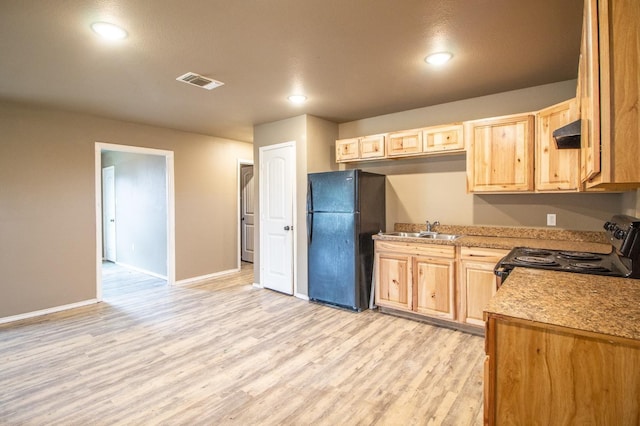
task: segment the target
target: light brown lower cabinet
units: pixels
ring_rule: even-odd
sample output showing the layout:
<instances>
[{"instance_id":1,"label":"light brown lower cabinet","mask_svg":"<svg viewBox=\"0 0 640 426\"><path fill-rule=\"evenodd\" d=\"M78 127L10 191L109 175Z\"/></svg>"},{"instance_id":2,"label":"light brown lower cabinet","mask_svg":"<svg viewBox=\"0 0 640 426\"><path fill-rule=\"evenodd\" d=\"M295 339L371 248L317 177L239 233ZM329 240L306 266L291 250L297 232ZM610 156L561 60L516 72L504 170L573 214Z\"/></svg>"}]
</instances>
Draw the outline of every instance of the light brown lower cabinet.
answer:
<instances>
[{"instance_id":1,"label":"light brown lower cabinet","mask_svg":"<svg viewBox=\"0 0 640 426\"><path fill-rule=\"evenodd\" d=\"M401 242L395 242L376 240L375 245L375 299L378 306L391 308L443 319L455 319L455 247L449 246Z\"/></svg>"},{"instance_id":2,"label":"light brown lower cabinet","mask_svg":"<svg viewBox=\"0 0 640 426\"><path fill-rule=\"evenodd\" d=\"M486 326L485 399L484 423L490 425L520 424L599 425L638 425L640 420L640 341L615 337L538 323L488 313Z\"/></svg>"},{"instance_id":3,"label":"light brown lower cabinet","mask_svg":"<svg viewBox=\"0 0 640 426\"><path fill-rule=\"evenodd\" d=\"M471 247L461 247L458 257L456 253L456 247L423 243L399 242L384 240L375 240L375 297L376 305L442 320L456 327L472 332L483 333L485 326L483 312L490 299L497 291L497 280L493 272L495 264L509 252L507 250Z\"/></svg>"},{"instance_id":4,"label":"light brown lower cabinet","mask_svg":"<svg viewBox=\"0 0 640 426\"><path fill-rule=\"evenodd\" d=\"M459 298L460 304L459 313L459 321L463 323L484 328L485 324L483 316L484 309L497 290L497 280L494 274L494 268L497 262L507 254L509 250L469 247L461 247L459 269Z\"/></svg>"}]
</instances>

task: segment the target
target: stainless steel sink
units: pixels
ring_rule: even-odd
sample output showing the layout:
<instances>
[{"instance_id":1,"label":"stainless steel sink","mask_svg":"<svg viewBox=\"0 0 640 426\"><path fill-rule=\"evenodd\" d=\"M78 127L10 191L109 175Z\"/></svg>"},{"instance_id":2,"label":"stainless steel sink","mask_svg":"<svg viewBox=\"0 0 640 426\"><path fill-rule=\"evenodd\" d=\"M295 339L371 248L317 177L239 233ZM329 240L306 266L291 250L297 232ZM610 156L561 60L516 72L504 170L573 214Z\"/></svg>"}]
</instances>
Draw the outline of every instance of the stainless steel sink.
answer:
<instances>
[{"instance_id":1,"label":"stainless steel sink","mask_svg":"<svg viewBox=\"0 0 640 426\"><path fill-rule=\"evenodd\" d=\"M380 235L387 236L403 237L420 238L439 240L443 240L452 241L460 237L460 235L447 234L443 234L434 232L388 232L384 233L380 233Z\"/></svg>"},{"instance_id":2,"label":"stainless steel sink","mask_svg":"<svg viewBox=\"0 0 640 426\"><path fill-rule=\"evenodd\" d=\"M380 233L380 235L388 236L405 237L410 237L417 238L421 236L421 234L420 233L408 232L387 232L385 233Z\"/></svg>"},{"instance_id":3,"label":"stainless steel sink","mask_svg":"<svg viewBox=\"0 0 640 426\"><path fill-rule=\"evenodd\" d=\"M445 240L452 241L462 236L458 235L448 234L433 233L430 233L428 234L424 234L420 235L420 238L434 239L437 240Z\"/></svg>"}]
</instances>

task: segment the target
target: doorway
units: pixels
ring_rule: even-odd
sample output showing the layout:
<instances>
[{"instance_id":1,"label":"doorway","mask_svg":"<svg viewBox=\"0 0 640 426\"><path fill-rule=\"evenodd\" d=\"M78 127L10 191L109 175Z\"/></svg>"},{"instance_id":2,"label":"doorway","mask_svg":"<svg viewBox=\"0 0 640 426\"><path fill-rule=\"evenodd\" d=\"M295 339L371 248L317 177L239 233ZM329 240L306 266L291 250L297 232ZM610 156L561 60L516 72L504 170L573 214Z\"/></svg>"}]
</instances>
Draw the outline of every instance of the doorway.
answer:
<instances>
[{"instance_id":1,"label":"doorway","mask_svg":"<svg viewBox=\"0 0 640 426\"><path fill-rule=\"evenodd\" d=\"M259 156L260 166L259 177L260 189L259 193L260 225L260 281L263 287L292 295L294 291L294 283L295 253L294 246L297 226L294 230L295 216L295 141L281 144L267 146L259 148Z\"/></svg>"},{"instance_id":2,"label":"doorway","mask_svg":"<svg viewBox=\"0 0 640 426\"><path fill-rule=\"evenodd\" d=\"M161 251L159 256L163 261L162 270L163 274L156 274L166 280L168 285L175 285L175 246L174 179L173 152L147 148L101 143L95 143L96 206L96 265L97 299L102 301L102 259L107 258L106 251L106 244L112 244L106 240L118 241L120 248L115 250L111 255L115 260L126 259L126 255L130 256L137 250L140 255L150 248ZM142 201L161 207L164 213L161 217L161 222L156 224L156 228L165 232L155 232L162 235L162 239L152 240L147 248L122 238L107 235L111 218L107 219L109 214L104 203L112 202L104 199L103 184L111 185L108 181L110 172L106 170L106 177L103 181L103 153L116 154L126 157L135 158L147 158L155 164L160 162L163 180L161 193L155 194L153 199L148 199L146 193L143 200L138 200L135 192L132 192L132 185L122 185L124 194L117 195L117 185L114 186L113 199L122 198L126 206L141 209L136 203ZM129 238L130 233L137 232L141 227L134 222L140 218L130 212L124 215L124 220L119 223L116 210L113 223L116 230L121 224L124 230L127 226L133 231L122 233ZM151 176L144 176L132 179L139 182L147 180ZM114 169L114 182L118 181L118 172ZM142 174L150 172L144 169ZM148 192L143 190L137 194ZM119 203L115 201L114 206Z\"/></svg>"},{"instance_id":3,"label":"doorway","mask_svg":"<svg viewBox=\"0 0 640 426\"><path fill-rule=\"evenodd\" d=\"M240 238L240 258L242 262L254 263L254 257L255 204L254 173L254 169L252 163L239 160L239 180L240 186L239 190L240 196L240 228L239 232Z\"/></svg>"},{"instance_id":4,"label":"doorway","mask_svg":"<svg viewBox=\"0 0 640 426\"><path fill-rule=\"evenodd\" d=\"M115 206L115 166L102 167L102 181L103 219L102 224L103 228L103 255L105 260L111 262L116 262L116 234L115 215L116 211Z\"/></svg>"}]
</instances>

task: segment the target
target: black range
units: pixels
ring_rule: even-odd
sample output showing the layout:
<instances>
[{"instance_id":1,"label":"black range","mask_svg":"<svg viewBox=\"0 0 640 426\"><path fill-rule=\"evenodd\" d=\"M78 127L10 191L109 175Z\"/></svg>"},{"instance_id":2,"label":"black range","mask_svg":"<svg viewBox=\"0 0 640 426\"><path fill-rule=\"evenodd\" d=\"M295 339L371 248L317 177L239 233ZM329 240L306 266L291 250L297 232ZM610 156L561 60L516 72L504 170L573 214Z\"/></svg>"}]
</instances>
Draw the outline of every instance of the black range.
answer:
<instances>
[{"instance_id":1,"label":"black range","mask_svg":"<svg viewBox=\"0 0 640 426\"><path fill-rule=\"evenodd\" d=\"M612 252L605 254L575 251L552 250L522 247L513 248L496 266L494 272L503 281L514 267L523 267L619 277L640 278L640 219L624 215L615 215L603 225L612 246Z\"/></svg>"}]
</instances>

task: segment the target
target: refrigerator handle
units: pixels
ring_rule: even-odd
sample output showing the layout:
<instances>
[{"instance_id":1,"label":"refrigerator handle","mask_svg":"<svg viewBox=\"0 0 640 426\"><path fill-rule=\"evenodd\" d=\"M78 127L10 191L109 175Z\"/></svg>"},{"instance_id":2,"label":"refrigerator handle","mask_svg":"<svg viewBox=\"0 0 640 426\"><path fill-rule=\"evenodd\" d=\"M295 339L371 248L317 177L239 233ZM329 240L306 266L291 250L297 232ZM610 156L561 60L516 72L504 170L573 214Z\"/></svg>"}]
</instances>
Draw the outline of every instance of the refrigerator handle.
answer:
<instances>
[{"instance_id":1,"label":"refrigerator handle","mask_svg":"<svg viewBox=\"0 0 640 426\"><path fill-rule=\"evenodd\" d=\"M313 233L313 206L312 187L312 183L310 179L308 179L307 192L307 233L308 245L311 244Z\"/></svg>"}]
</instances>

